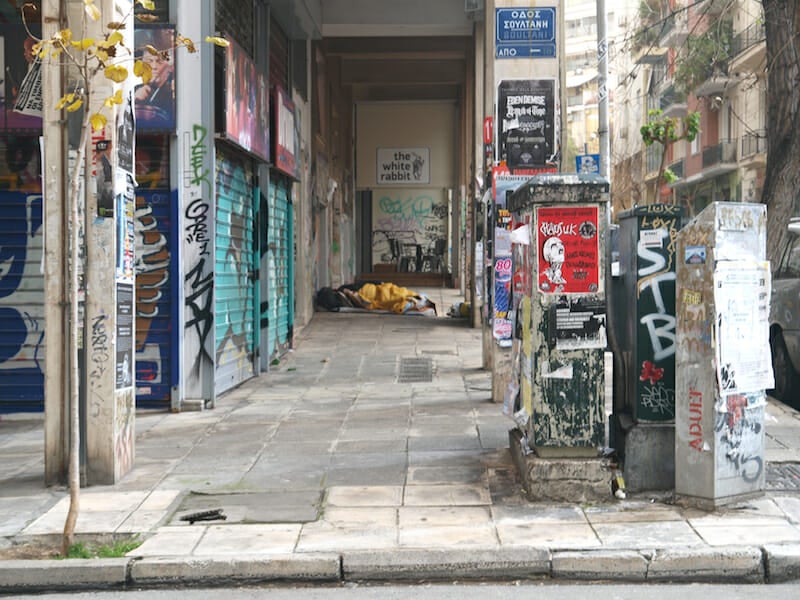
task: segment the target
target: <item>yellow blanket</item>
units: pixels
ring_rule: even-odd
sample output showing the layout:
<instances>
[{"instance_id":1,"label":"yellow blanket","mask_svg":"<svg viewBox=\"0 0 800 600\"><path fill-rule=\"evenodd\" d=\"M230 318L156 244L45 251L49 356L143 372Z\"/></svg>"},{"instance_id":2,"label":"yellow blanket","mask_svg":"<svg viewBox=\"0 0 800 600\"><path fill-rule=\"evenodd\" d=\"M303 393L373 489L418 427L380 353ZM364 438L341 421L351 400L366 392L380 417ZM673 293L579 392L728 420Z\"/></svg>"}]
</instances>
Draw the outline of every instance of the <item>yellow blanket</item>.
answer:
<instances>
[{"instance_id":1,"label":"yellow blanket","mask_svg":"<svg viewBox=\"0 0 800 600\"><path fill-rule=\"evenodd\" d=\"M432 303L424 296L403 287L398 286L392 283L382 283L378 285L367 282L358 290L358 294L370 310L388 310L399 314L403 314L410 311L419 311L434 308Z\"/></svg>"}]
</instances>

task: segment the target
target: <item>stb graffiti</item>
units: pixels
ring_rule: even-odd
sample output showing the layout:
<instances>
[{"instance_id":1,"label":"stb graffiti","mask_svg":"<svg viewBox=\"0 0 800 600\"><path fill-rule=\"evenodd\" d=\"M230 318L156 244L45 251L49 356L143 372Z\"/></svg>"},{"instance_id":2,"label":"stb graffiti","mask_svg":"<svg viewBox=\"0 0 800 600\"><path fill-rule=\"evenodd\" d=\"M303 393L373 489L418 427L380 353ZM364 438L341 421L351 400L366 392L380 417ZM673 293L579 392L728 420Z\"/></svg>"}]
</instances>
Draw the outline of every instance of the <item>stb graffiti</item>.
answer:
<instances>
[{"instance_id":1,"label":"stb graffiti","mask_svg":"<svg viewBox=\"0 0 800 600\"><path fill-rule=\"evenodd\" d=\"M42 223L42 196L13 192L3 192L0 198L0 340L0 412L43 409L44 322L43 232Z\"/></svg>"},{"instance_id":2,"label":"stb graffiti","mask_svg":"<svg viewBox=\"0 0 800 600\"><path fill-rule=\"evenodd\" d=\"M675 371L676 335L675 299L676 279L674 259L678 226L678 219L656 216L646 216L642 218L636 250L637 254L636 291L638 299L638 321L637 326L639 343L637 361L640 366L638 381L636 387L639 409L638 417L643 420L664 421L673 419L675 414Z\"/></svg>"}]
</instances>

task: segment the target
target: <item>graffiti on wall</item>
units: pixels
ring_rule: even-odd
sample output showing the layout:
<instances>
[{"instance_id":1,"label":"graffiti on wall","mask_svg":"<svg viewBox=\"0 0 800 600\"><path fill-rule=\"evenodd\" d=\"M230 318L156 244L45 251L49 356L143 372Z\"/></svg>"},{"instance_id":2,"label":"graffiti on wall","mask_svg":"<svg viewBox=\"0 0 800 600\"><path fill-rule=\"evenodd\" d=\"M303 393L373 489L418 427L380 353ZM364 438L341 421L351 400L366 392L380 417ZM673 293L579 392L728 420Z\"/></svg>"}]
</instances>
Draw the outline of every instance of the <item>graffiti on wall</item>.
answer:
<instances>
[{"instance_id":1,"label":"graffiti on wall","mask_svg":"<svg viewBox=\"0 0 800 600\"><path fill-rule=\"evenodd\" d=\"M0 345L0 398L8 403L0 404L0 410L11 409L11 402L20 401L30 410L41 410L43 394L44 333L43 276L41 272L43 251L42 196L38 194L28 194L20 192L3 192L0 201L0 334L4 342Z\"/></svg>"},{"instance_id":2,"label":"graffiti on wall","mask_svg":"<svg viewBox=\"0 0 800 600\"><path fill-rule=\"evenodd\" d=\"M637 247L637 291L639 310L638 336L641 342L638 354L639 368L637 391L643 413L640 417L653 420L672 419L675 414L675 362L676 346L675 289L675 255L679 221L673 216L642 216Z\"/></svg>"},{"instance_id":3,"label":"graffiti on wall","mask_svg":"<svg viewBox=\"0 0 800 600\"><path fill-rule=\"evenodd\" d=\"M437 265L445 261L448 225L448 205L442 191L434 190L423 191L403 189L383 190L373 196L373 236L372 247L373 265L379 263L394 263L399 270L414 271L435 271ZM426 261L426 256L437 257Z\"/></svg>"},{"instance_id":4,"label":"graffiti on wall","mask_svg":"<svg viewBox=\"0 0 800 600\"><path fill-rule=\"evenodd\" d=\"M251 279L253 273L252 230L252 199L247 195L253 193L249 183L251 176L239 163L220 156L217 163L218 183L217 203L217 238L218 242L216 276L218 283L216 291L215 308L219 325L216 338L216 365L236 361L241 368L252 362L254 338L252 325L253 315L253 287Z\"/></svg>"},{"instance_id":5,"label":"graffiti on wall","mask_svg":"<svg viewBox=\"0 0 800 600\"><path fill-rule=\"evenodd\" d=\"M209 141L207 128L196 124L191 131L190 184L199 190L198 196L188 199L184 212L184 229L183 234L186 269L184 279L185 317L184 327L187 365L185 381L188 395L202 395L202 382L200 378L202 371L213 366L213 359L210 353L210 346L214 320L213 295L213 241L211 237L213 229L213 216L209 199L213 192L210 170L206 165Z\"/></svg>"},{"instance_id":6,"label":"graffiti on wall","mask_svg":"<svg viewBox=\"0 0 800 600\"><path fill-rule=\"evenodd\" d=\"M267 358L272 359L278 356L291 345L293 333L293 327L291 311L293 299L291 270L292 266L291 209L289 188L286 181L276 177L270 184L268 203L269 217L269 225L267 235L266 259L267 267L269 328L266 345Z\"/></svg>"},{"instance_id":7,"label":"graffiti on wall","mask_svg":"<svg viewBox=\"0 0 800 600\"><path fill-rule=\"evenodd\" d=\"M763 472L763 424L766 399L762 392L757 394L733 394L723 397L716 408L715 421L715 433L720 450L717 454L717 469L719 474L723 476L727 474L740 477L745 483L753 483L759 480Z\"/></svg>"},{"instance_id":8,"label":"graffiti on wall","mask_svg":"<svg viewBox=\"0 0 800 600\"><path fill-rule=\"evenodd\" d=\"M135 339L137 402L139 406L169 401L171 384L169 377L170 335L170 300L172 292L169 285L171 258L169 245L170 225L170 206L178 200L176 191L147 191L138 192L136 199L135 221L136 319Z\"/></svg>"}]
</instances>

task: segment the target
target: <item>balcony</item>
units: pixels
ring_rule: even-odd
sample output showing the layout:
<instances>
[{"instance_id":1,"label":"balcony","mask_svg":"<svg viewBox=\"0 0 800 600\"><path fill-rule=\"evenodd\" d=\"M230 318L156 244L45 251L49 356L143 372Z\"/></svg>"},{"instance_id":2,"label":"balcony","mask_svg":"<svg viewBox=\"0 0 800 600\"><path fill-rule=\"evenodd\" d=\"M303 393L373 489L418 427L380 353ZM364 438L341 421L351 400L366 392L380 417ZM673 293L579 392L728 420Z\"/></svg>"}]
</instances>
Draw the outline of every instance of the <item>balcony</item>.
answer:
<instances>
[{"instance_id":1,"label":"balcony","mask_svg":"<svg viewBox=\"0 0 800 600\"><path fill-rule=\"evenodd\" d=\"M767 131L762 129L746 133L741 139L741 150L740 161L744 167L760 167L766 165L767 147Z\"/></svg>"},{"instance_id":2,"label":"balcony","mask_svg":"<svg viewBox=\"0 0 800 600\"><path fill-rule=\"evenodd\" d=\"M727 62L720 62L710 70L706 79L693 90L697 97L718 95L723 93L727 88L731 81L728 71L728 66Z\"/></svg>"},{"instance_id":3,"label":"balcony","mask_svg":"<svg viewBox=\"0 0 800 600\"><path fill-rule=\"evenodd\" d=\"M677 48L683 45L689 34L688 25L688 11L683 10L671 14L665 18L659 38L659 42L662 47L671 48Z\"/></svg>"},{"instance_id":4,"label":"balcony","mask_svg":"<svg viewBox=\"0 0 800 600\"><path fill-rule=\"evenodd\" d=\"M761 70L766 63L766 46L765 42L766 36L765 25L762 23L753 23L744 30L733 37L732 44L732 53L731 68L735 71L757 72Z\"/></svg>"},{"instance_id":5,"label":"balcony","mask_svg":"<svg viewBox=\"0 0 800 600\"><path fill-rule=\"evenodd\" d=\"M687 114L688 108L685 95L678 93L674 86L670 84L662 93L659 100L659 106L664 116L675 117L682 117Z\"/></svg>"},{"instance_id":6,"label":"balcony","mask_svg":"<svg viewBox=\"0 0 800 600\"><path fill-rule=\"evenodd\" d=\"M721 140L718 144L704 148L702 152L702 175L704 179L716 177L728 173L737 169L737 162L736 153L737 145L734 140Z\"/></svg>"}]
</instances>

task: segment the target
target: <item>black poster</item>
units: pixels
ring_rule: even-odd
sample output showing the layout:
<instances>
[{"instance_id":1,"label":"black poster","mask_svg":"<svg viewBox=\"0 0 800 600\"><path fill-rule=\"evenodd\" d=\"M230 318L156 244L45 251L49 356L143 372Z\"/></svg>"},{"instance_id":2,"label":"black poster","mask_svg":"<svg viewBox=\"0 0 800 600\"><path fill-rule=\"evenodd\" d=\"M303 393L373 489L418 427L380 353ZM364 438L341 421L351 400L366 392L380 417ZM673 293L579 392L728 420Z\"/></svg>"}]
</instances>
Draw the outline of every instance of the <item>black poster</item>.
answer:
<instances>
[{"instance_id":1,"label":"black poster","mask_svg":"<svg viewBox=\"0 0 800 600\"><path fill-rule=\"evenodd\" d=\"M605 348L607 344L605 316L606 312L605 302L585 298L569 299L563 295L557 303L550 306L548 327L549 333L549 345L559 350L569 350L593 348Z\"/></svg>"},{"instance_id":2,"label":"black poster","mask_svg":"<svg viewBox=\"0 0 800 600\"><path fill-rule=\"evenodd\" d=\"M505 80L500 82L498 93L498 141L499 161L505 160L509 169L539 167L545 167L556 152L555 141L555 79L538 79L536 80Z\"/></svg>"}]
</instances>

